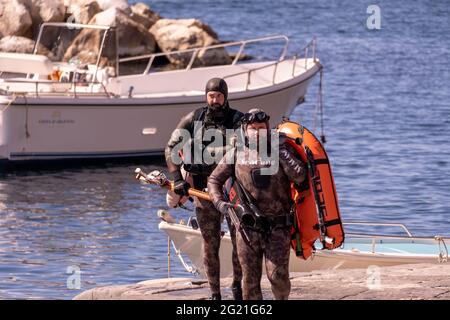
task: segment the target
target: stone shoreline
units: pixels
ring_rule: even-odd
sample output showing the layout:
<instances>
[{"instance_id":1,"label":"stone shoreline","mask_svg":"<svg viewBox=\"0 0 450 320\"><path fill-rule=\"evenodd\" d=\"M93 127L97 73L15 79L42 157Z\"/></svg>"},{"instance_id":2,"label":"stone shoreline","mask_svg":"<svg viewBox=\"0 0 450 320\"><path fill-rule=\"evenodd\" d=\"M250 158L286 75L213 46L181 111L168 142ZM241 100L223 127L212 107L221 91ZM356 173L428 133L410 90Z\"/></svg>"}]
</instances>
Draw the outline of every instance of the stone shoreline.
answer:
<instances>
[{"instance_id":1,"label":"stone shoreline","mask_svg":"<svg viewBox=\"0 0 450 320\"><path fill-rule=\"evenodd\" d=\"M445 263L441 264L426 264L406 265L366 269L325 270L303 273L291 273L292 290L289 299L294 300L351 300L356 299L369 300L409 300L450 299L450 264ZM208 285L206 280L186 278L167 278L144 281L135 284L100 287L88 290L76 296L74 300L207 300L209 295ZM231 279L222 279L222 298L229 301L232 297L231 292L228 287L231 283ZM273 299L267 279L263 276L262 284L264 299Z\"/></svg>"}]
</instances>

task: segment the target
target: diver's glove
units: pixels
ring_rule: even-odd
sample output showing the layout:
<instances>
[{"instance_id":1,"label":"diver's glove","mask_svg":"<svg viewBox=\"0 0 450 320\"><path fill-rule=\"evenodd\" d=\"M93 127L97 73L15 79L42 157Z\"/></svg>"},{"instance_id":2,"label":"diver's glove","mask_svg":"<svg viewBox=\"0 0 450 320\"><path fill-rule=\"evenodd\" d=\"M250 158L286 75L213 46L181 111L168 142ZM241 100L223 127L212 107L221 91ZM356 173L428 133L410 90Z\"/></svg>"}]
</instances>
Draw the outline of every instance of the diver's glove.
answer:
<instances>
[{"instance_id":1,"label":"diver's glove","mask_svg":"<svg viewBox=\"0 0 450 320\"><path fill-rule=\"evenodd\" d=\"M173 190L177 195L182 196L189 196L188 191L190 187L189 183L183 179L181 172L178 170L172 173L174 184L174 188Z\"/></svg>"},{"instance_id":2,"label":"diver's glove","mask_svg":"<svg viewBox=\"0 0 450 320\"><path fill-rule=\"evenodd\" d=\"M215 205L216 209L221 213L225 215L228 214L228 210L234 206L230 203L225 201L218 201Z\"/></svg>"}]
</instances>

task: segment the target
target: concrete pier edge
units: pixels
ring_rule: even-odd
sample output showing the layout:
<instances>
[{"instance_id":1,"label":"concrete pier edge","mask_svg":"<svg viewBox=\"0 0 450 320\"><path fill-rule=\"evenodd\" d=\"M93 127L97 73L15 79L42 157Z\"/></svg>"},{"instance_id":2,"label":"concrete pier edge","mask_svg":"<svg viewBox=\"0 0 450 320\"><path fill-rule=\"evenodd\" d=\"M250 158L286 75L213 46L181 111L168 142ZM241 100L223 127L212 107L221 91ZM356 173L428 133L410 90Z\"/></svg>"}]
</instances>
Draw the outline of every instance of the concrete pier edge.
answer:
<instances>
[{"instance_id":1,"label":"concrete pier edge","mask_svg":"<svg viewBox=\"0 0 450 320\"><path fill-rule=\"evenodd\" d=\"M450 299L450 263L426 264L404 265L388 267L382 267L372 266L366 269L349 269L323 270L301 273L291 273L291 283L292 287L289 299L296 300L326 299L335 300L359 299L408 300ZM83 292L74 297L74 300L201 300L209 299L209 288L206 280L194 278L167 278L143 281L135 284L106 286L94 288ZM230 277L221 280L223 299L233 299L229 288L231 281ZM273 298L267 278L263 275L262 286L264 299L269 300Z\"/></svg>"}]
</instances>

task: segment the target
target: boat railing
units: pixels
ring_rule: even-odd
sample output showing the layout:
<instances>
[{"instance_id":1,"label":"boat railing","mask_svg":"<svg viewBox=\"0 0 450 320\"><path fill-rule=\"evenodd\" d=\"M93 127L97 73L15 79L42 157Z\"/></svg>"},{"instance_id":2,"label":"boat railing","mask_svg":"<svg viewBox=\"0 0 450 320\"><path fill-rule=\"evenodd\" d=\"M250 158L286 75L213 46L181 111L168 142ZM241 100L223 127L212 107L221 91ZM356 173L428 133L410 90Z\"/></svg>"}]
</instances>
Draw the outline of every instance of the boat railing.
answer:
<instances>
[{"instance_id":1,"label":"boat railing","mask_svg":"<svg viewBox=\"0 0 450 320\"><path fill-rule=\"evenodd\" d=\"M119 63L148 59L147 65L142 74L148 74L154 62L156 57L162 57L179 56L185 54L190 54L190 58L189 61L184 69L186 71L192 69L194 62L200 52L203 51L218 49L222 49L239 46L238 51L231 64L234 65L238 62L244 51L245 47L250 44L269 41L280 40L284 41L284 45L279 57L278 60L283 60L287 52L289 43L289 38L284 35L275 35L273 36L269 36L245 40L240 41L223 43L214 45L195 48L175 51L149 54L119 59Z\"/></svg>"},{"instance_id":2,"label":"boat railing","mask_svg":"<svg viewBox=\"0 0 450 320\"><path fill-rule=\"evenodd\" d=\"M413 237L412 233L409 230L404 224L398 223L391 223L379 222L359 221L347 221L342 224L346 225L350 225L367 226L372 226L393 227L397 227L403 229L404 232L411 238Z\"/></svg>"},{"instance_id":3,"label":"boat railing","mask_svg":"<svg viewBox=\"0 0 450 320\"><path fill-rule=\"evenodd\" d=\"M399 227L409 236L407 237L395 235L369 234L349 233L346 234L353 237L357 237L362 238L371 239L371 252L376 254L376 245L378 242L380 243L384 240L388 239L393 240L406 240L414 242L417 241L431 241L436 242L439 249L438 261L442 263L448 261L448 250L445 241L450 239L439 235L432 237L427 237L413 236L409 230L404 224L398 223L387 223L359 221L349 221L344 223L344 225L374 226L391 227Z\"/></svg>"},{"instance_id":4,"label":"boat railing","mask_svg":"<svg viewBox=\"0 0 450 320\"><path fill-rule=\"evenodd\" d=\"M174 57L174 60L179 60L181 55L185 55L182 60L186 66L183 70L187 71L192 69L200 54L209 50L228 50L232 47L236 48L237 52L231 61L231 65L236 65L250 45L271 42L282 42L282 49L275 61L269 61L263 65L252 67L246 70L239 69L236 73L225 75L224 78L243 77L242 82L242 87L247 91L252 83L254 83L254 77L259 75L258 71L263 70L269 70L267 77L263 77L264 84L275 84L279 79L280 69L283 69L282 74L287 76L282 81L289 80L294 78L299 69L307 70L311 61L317 62L316 53L316 39L315 37L300 50L287 60L286 57L290 40L286 35L271 35L257 38L231 42L227 42L213 45L182 50L167 52L154 53L123 58L119 59L116 52L116 58L115 75L119 77L119 64L121 63L142 60L146 61L146 65L142 75L148 74L155 62L155 58L162 57L169 58ZM107 33L112 32L115 28L108 26L50 22L46 22L41 25L33 53L37 53L38 47L43 36L44 28L51 27L60 27L71 29L96 29L104 32L103 34L95 63L93 82L96 77L99 67L100 61L104 48ZM287 61L292 64L292 69L286 73L286 66L280 67L280 63L286 63ZM237 78L237 86L240 87L240 78ZM116 43L117 49L119 44L116 35ZM299 63L300 59L304 59L304 62ZM138 72L133 74L142 74Z\"/></svg>"},{"instance_id":5,"label":"boat railing","mask_svg":"<svg viewBox=\"0 0 450 320\"><path fill-rule=\"evenodd\" d=\"M276 83L276 78L279 64L286 61L284 57L272 63L262 66L248 69L244 71L228 75L222 78L227 79L239 76L246 75L246 81L244 87L245 91L248 91L251 83L251 75L258 71L269 68L273 67L272 78L272 85ZM308 59L312 58L314 63L317 61L316 52L316 48L317 42L314 36L313 39L302 49L291 58L292 62L292 67L291 78L294 78L298 59L304 59L304 70L307 70L308 64Z\"/></svg>"},{"instance_id":6,"label":"boat railing","mask_svg":"<svg viewBox=\"0 0 450 320\"><path fill-rule=\"evenodd\" d=\"M25 80L13 79L5 79L0 83L9 84L29 84L33 85L34 89L33 91L28 91L24 92L15 90L10 90L9 87L2 88L3 95L14 95L18 96L23 95L29 95L34 93L36 98L43 96L59 95L64 94L69 97L76 98L86 95L90 96L94 93L110 98L115 95L108 91L104 83L96 81L82 82L66 82L43 80L39 81L39 80L34 81L29 79ZM45 84L46 88L51 87L52 90L44 91L39 91ZM94 88L100 88L101 92L94 92ZM81 91L81 88L88 88L88 90Z\"/></svg>"},{"instance_id":7,"label":"boat railing","mask_svg":"<svg viewBox=\"0 0 450 320\"><path fill-rule=\"evenodd\" d=\"M40 27L39 32L32 52L35 54L37 53L39 44L45 27L61 27L69 29L92 29L108 31L109 30L113 28L110 26L101 25L79 24L75 23L57 22L45 22L40 25ZM101 49L103 48L104 40L103 38L102 40L102 44Z\"/></svg>"},{"instance_id":8,"label":"boat railing","mask_svg":"<svg viewBox=\"0 0 450 320\"><path fill-rule=\"evenodd\" d=\"M104 48L106 38L109 31L115 28L110 26L104 25L97 25L83 24L60 22L45 22L40 25L38 36L33 49L33 54L37 54L37 53L43 32L45 27L59 27L69 29L87 29L102 30L103 34L101 40L95 66L95 70L93 79L97 78L96 77L99 69L100 61ZM117 47L116 49L116 56L117 54ZM94 83L94 80L93 81L90 83ZM116 42L116 46L118 45ZM116 60L117 62L117 55Z\"/></svg>"}]
</instances>

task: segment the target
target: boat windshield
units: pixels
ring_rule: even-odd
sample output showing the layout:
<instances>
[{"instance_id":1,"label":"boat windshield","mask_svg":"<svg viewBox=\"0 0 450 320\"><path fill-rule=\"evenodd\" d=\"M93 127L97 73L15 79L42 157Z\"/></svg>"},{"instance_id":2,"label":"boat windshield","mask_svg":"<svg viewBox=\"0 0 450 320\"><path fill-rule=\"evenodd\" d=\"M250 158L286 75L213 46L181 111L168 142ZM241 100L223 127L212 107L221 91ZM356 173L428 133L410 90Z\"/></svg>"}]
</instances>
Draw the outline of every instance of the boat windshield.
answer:
<instances>
[{"instance_id":1,"label":"boat windshield","mask_svg":"<svg viewBox=\"0 0 450 320\"><path fill-rule=\"evenodd\" d=\"M74 24L68 23L50 23L42 23L40 30L33 52L34 54L38 54L46 56L53 62L62 66L69 65L81 69L88 69L89 67L104 68L108 67L110 70L116 70L117 62L117 48L115 32L115 28L107 26Z\"/></svg>"}]
</instances>

